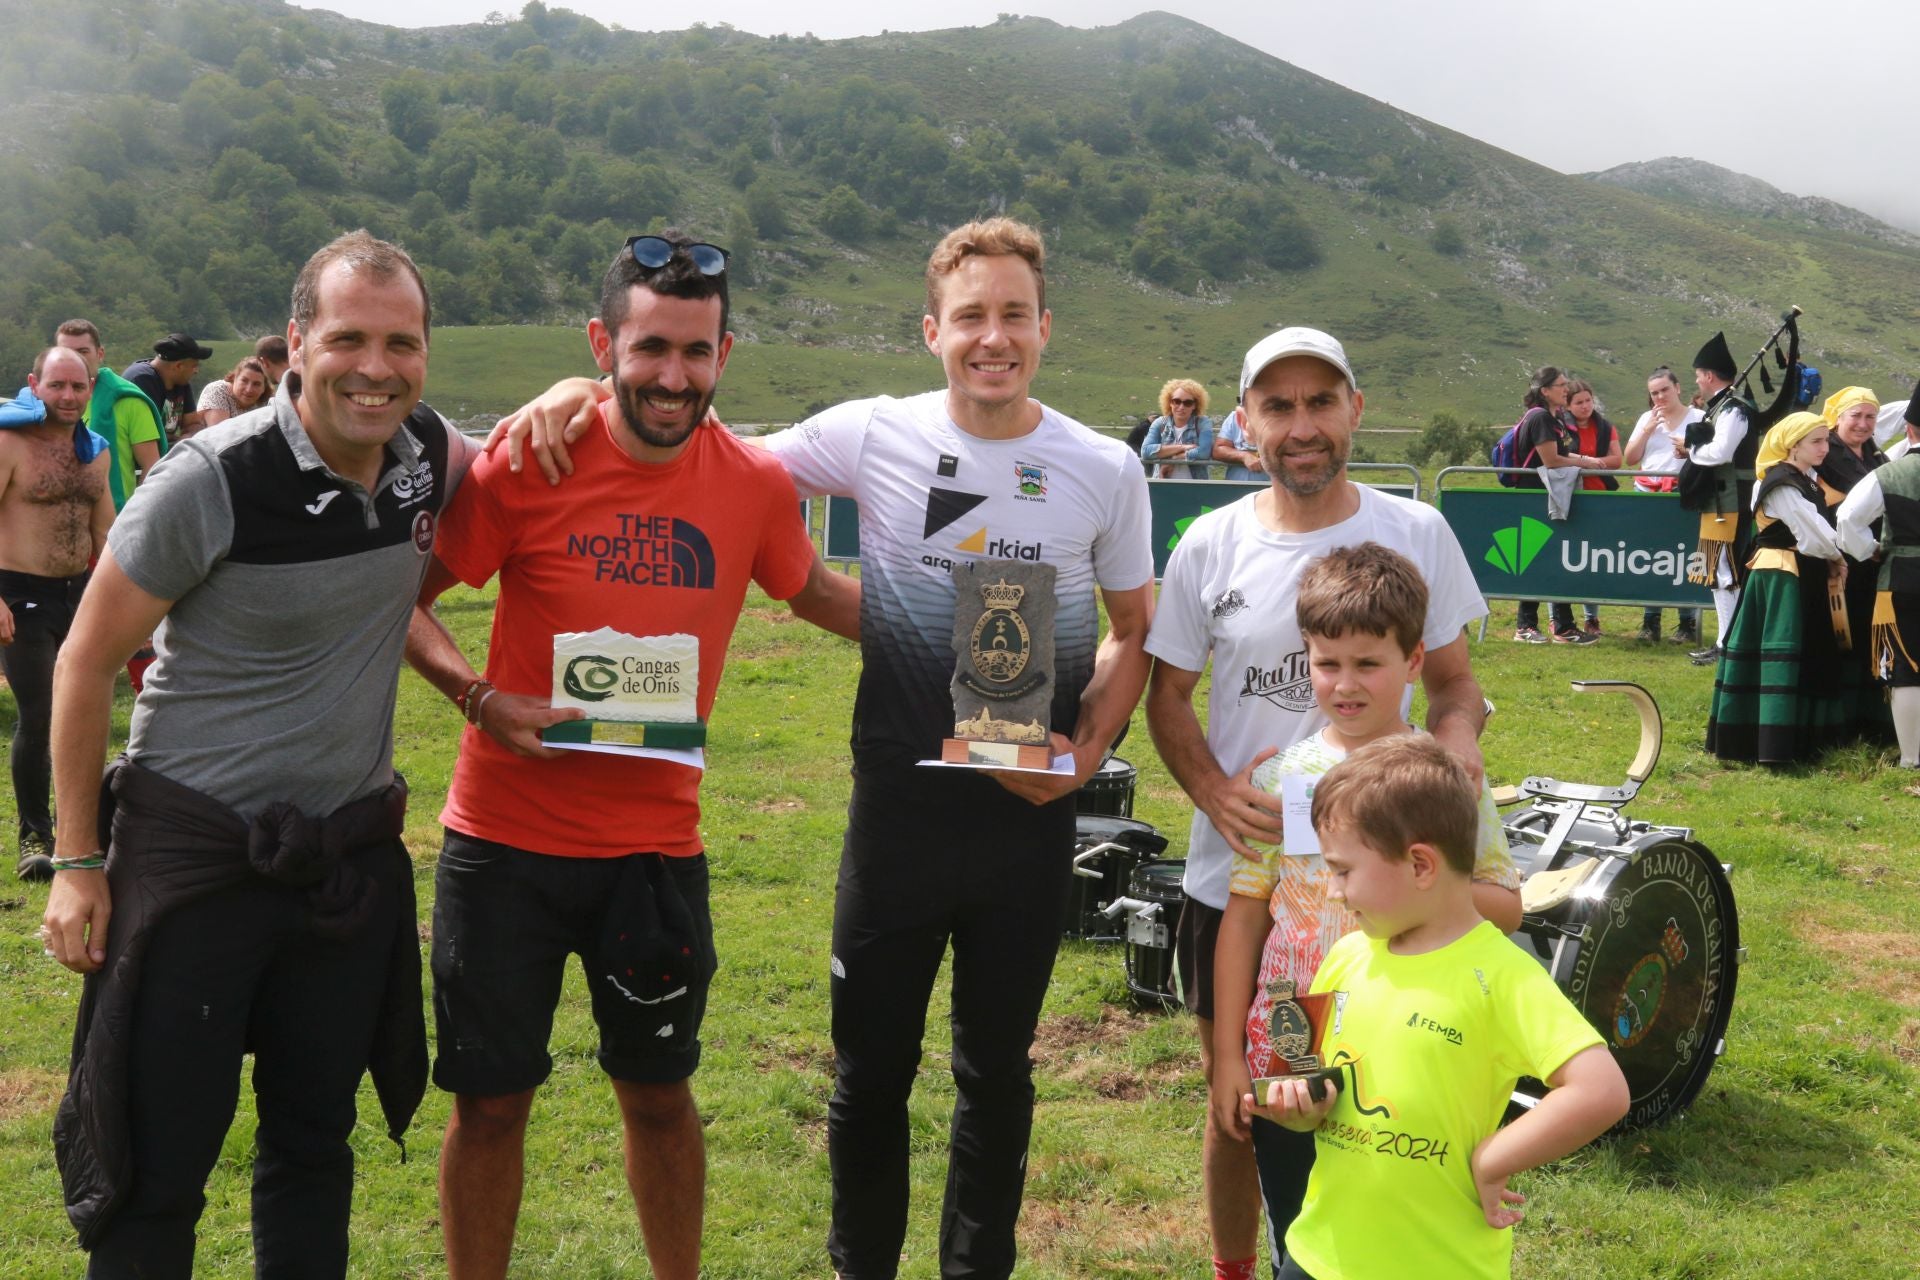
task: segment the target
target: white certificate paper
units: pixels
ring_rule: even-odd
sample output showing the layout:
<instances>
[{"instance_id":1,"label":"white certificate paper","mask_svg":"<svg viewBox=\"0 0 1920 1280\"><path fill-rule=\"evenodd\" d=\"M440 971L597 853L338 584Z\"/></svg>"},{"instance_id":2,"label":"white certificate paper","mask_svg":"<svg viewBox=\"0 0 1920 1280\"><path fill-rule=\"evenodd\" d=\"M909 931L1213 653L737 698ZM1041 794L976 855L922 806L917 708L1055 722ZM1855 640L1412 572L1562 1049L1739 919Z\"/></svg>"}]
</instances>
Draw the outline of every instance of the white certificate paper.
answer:
<instances>
[{"instance_id":1,"label":"white certificate paper","mask_svg":"<svg viewBox=\"0 0 1920 1280\"><path fill-rule=\"evenodd\" d=\"M1287 774L1280 778L1283 825L1283 854L1287 856L1315 856L1321 852L1318 837L1310 819L1314 785L1318 779L1317 775Z\"/></svg>"}]
</instances>

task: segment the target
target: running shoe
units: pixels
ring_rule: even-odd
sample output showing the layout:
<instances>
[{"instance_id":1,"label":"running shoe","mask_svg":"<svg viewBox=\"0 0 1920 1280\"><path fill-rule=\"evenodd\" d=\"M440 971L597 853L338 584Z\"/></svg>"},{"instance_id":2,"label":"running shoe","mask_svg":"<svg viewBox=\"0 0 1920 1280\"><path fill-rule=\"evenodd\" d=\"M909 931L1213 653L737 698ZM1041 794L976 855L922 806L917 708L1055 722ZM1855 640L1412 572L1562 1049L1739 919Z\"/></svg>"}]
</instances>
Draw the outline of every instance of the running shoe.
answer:
<instances>
[{"instance_id":1,"label":"running shoe","mask_svg":"<svg viewBox=\"0 0 1920 1280\"><path fill-rule=\"evenodd\" d=\"M1556 644L1581 645L1596 644L1600 637L1595 633L1572 629L1568 630L1555 632L1552 637L1552 642Z\"/></svg>"},{"instance_id":2,"label":"running shoe","mask_svg":"<svg viewBox=\"0 0 1920 1280\"><path fill-rule=\"evenodd\" d=\"M1530 627L1519 627L1514 634L1513 639L1516 643L1543 644L1548 642L1546 637L1536 628Z\"/></svg>"}]
</instances>

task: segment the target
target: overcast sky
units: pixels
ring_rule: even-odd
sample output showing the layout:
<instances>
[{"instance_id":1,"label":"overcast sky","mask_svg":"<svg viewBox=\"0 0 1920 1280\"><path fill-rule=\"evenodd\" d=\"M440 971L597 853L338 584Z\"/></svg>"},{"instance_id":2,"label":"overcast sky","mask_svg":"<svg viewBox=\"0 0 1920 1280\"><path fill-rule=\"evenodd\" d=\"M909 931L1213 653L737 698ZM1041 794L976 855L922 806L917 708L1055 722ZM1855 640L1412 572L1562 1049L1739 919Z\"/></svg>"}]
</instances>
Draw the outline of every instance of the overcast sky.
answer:
<instances>
[{"instance_id":1,"label":"overcast sky","mask_svg":"<svg viewBox=\"0 0 1920 1280\"><path fill-rule=\"evenodd\" d=\"M1898 0L1432 0L1178 0L1161 6L1357 91L1567 173L1671 155L1689 156L1753 175L1795 194L1824 196L1920 231L1920 184L1914 173L1913 123L1920 118L1920 95L1911 66L1920 29L1920 3ZM725 23L758 34L809 32L827 38L990 23L999 12L1017 12L1080 27L1113 25L1149 7L1126 0L961 0L919 17L861 0L712 0L680 10L685 22ZM404 25L424 26L481 21L491 8L517 15L520 0L411 0ZM662 11L613 0L546 0L550 4L638 30ZM336 0L315 5L373 22L394 23L392 0Z\"/></svg>"}]
</instances>

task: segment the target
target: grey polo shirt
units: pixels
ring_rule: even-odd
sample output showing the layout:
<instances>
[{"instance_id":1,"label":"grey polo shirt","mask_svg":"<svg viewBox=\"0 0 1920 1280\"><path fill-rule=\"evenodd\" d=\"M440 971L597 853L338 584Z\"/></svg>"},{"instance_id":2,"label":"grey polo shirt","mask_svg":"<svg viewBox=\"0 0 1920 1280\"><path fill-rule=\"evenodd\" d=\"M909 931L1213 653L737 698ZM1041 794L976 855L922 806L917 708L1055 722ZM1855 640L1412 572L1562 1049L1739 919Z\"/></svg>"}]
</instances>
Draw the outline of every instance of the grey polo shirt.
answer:
<instances>
[{"instance_id":1,"label":"grey polo shirt","mask_svg":"<svg viewBox=\"0 0 1920 1280\"><path fill-rule=\"evenodd\" d=\"M398 676L411 610L429 563L437 522L467 466L468 447L438 413L420 404L387 446L385 467L373 493L327 469L307 436L294 404L298 378L289 377L271 403L179 442L160 460L113 524L107 541L119 566L143 591L174 602L155 638L157 656L134 708L128 754L142 765L225 803L248 819L279 799L317 817L391 783L393 722Z\"/></svg>"}]
</instances>

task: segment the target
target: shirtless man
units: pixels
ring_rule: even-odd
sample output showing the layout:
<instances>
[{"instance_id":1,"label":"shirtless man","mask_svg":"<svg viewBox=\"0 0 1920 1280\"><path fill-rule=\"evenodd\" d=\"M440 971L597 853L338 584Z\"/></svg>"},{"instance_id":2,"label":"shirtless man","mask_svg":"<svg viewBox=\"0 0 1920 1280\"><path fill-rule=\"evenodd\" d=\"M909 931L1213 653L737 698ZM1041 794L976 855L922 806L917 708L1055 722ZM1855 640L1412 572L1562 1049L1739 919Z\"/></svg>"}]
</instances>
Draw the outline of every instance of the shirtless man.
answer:
<instances>
[{"instance_id":1,"label":"shirtless man","mask_svg":"<svg viewBox=\"0 0 1920 1280\"><path fill-rule=\"evenodd\" d=\"M54 346L37 357L28 385L46 406L46 417L41 424L0 432L0 665L14 694L18 713L10 757L19 826L17 873L22 880L46 880L52 877L49 733L54 662L86 583L91 562L103 545L115 512L108 484L109 454L103 449L84 464L77 456L75 431L88 405L92 384L87 362L73 350Z\"/></svg>"}]
</instances>

